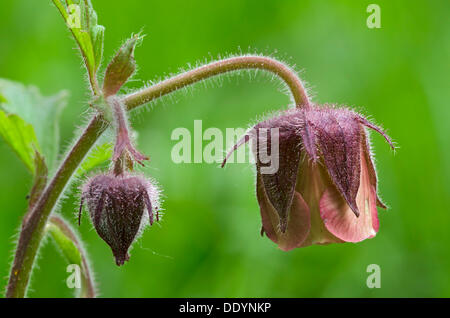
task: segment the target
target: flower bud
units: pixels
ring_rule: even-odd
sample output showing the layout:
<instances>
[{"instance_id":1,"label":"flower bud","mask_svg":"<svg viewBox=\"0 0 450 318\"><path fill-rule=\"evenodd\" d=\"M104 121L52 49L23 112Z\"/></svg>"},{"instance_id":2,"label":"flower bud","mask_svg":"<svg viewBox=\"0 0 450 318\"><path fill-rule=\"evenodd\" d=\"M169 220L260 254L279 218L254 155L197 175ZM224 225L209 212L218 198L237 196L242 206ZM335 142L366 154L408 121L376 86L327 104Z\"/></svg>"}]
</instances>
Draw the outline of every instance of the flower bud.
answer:
<instances>
[{"instance_id":1,"label":"flower bud","mask_svg":"<svg viewBox=\"0 0 450 318\"><path fill-rule=\"evenodd\" d=\"M150 181L140 176L132 175L127 172L118 176L111 174L99 174L90 179L82 188L82 197L80 207L79 223L81 214L83 203L86 202L90 217L95 229L101 238L110 246L118 266L123 265L129 258L128 251L132 243L136 240L144 226L148 216L150 225L152 225L154 218L154 211L156 211L156 220L159 221L158 208L158 203L159 191Z\"/></svg>"},{"instance_id":2,"label":"flower bud","mask_svg":"<svg viewBox=\"0 0 450 318\"><path fill-rule=\"evenodd\" d=\"M105 97L111 96L116 94L120 89L134 73L136 69L136 65L134 57L134 50L137 44L142 40L142 36L138 34L133 36L124 43L113 58L107 67L105 73L103 87L103 92Z\"/></svg>"}]
</instances>

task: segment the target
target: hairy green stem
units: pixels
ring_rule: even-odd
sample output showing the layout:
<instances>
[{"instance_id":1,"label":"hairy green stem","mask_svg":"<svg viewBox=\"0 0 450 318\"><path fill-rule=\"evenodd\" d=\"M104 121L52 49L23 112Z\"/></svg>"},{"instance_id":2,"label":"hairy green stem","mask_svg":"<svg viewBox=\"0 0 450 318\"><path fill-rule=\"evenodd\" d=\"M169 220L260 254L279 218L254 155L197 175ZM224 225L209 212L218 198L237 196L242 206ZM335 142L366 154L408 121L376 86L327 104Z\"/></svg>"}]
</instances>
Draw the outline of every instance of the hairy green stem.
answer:
<instances>
[{"instance_id":1,"label":"hairy green stem","mask_svg":"<svg viewBox=\"0 0 450 318\"><path fill-rule=\"evenodd\" d=\"M23 221L20 235L15 252L15 256L9 279L6 293L6 297L24 297L26 292L35 259L42 239L44 235L45 226L53 209L72 176L95 142L108 127L100 114L93 117L73 147L67 155L54 176L31 211ZM289 88L296 107L310 108L308 97L300 79L291 69L284 64L271 58L258 56L242 56L222 60L205 65L170 78L150 87L141 90L135 93L125 96L123 100L129 111L139 106L152 101L187 86L218 75L238 70L249 69L258 69L270 72L281 78Z\"/></svg>"}]
</instances>

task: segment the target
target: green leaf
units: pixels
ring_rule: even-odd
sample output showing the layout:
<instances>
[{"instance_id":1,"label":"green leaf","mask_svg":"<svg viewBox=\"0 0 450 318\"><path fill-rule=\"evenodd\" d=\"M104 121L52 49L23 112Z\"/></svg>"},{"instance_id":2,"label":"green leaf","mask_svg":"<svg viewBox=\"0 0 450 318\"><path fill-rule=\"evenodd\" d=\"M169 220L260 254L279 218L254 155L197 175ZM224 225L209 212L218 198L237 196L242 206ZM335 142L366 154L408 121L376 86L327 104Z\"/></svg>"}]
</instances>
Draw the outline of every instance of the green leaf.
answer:
<instances>
[{"instance_id":1,"label":"green leaf","mask_svg":"<svg viewBox=\"0 0 450 318\"><path fill-rule=\"evenodd\" d=\"M93 44L94 51L95 63L95 69L98 70L102 61L103 50L104 34L105 28L100 25L95 26L97 27L92 28L91 32L91 36L94 41L94 46Z\"/></svg>"},{"instance_id":2,"label":"green leaf","mask_svg":"<svg viewBox=\"0 0 450 318\"><path fill-rule=\"evenodd\" d=\"M57 247L61 252L67 263L77 265L80 267L82 276L81 287L78 297L95 297L95 284L93 280L93 276L89 264L86 253L83 249L81 242L70 225L61 217L55 214L50 217L45 229L46 233L50 235Z\"/></svg>"},{"instance_id":3,"label":"green leaf","mask_svg":"<svg viewBox=\"0 0 450 318\"><path fill-rule=\"evenodd\" d=\"M0 134L8 145L9 145L23 162L30 172L33 173L36 171L34 161L35 148L38 148L38 142L33 127L18 116L13 114L8 115L3 111L0 110Z\"/></svg>"},{"instance_id":4,"label":"green leaf","mask_svg":"<svg viewBox=\"0 0 450 318\"><path fill-rule=\"evenodd\" d=\"M82 258L80 253L76 245L69 236L64 233L62 229L53 222L49 222L46 229L53 239L65 258L69 264L74 264L81 265Z\"/></svg>"},{"instance_id":5,"label":"green leaf","mask_svg":"<svg viewBox=\"0 0 450 318\"><path fill-rule=\"evenodd\" d=\"M104 95L105 97L116 94L119 90L133 74L135 72L136 66L134 55L134 50L137 44L139 44L143 37L138 34L136 34L126 41L121 47L111 61L107 67L104 78L103 89Z\"/></svg>"},{"instance_id":6,"label":"green leaf","mask_svg":"<svg viewBox=\"0 0 450 318\"><path fill-rule=\"evenodd\" d=\"M65 106L68 93L64 91L56 95L48 97L42 96L37 88L33 86L25 86L19 83L0 78L0 92L6 101L0 103L0 109L2 109L2 123L0 127L3 137L29 169L34 173L34 151L35 149L43 155L50 170L56 162L59 151L59 119L62 108Z\"/></svg>"},{"instance_id":7,"label":"green leaf","mask_svg":"<svg viewBox=\"0 0 450 318\"><path fill-rule=\"evenodd\" d=\"M104 163L110 159L112 155L112 143L107 142L98 146L92 150L88 156L83 162L78 169L75 175L78 177L82 175L96 167Z\"/></svg>"},{"instance_id":8,"label":"green leaf","mask_svg":"<svg viewBox=\"0 0 450 318\"><path fill-rule=\"evenodd\" d=\"M99 91L97 81L97 71L101 63L103 51L104 31L105 30L103 26L97 24L97 15L92 5L90 0L66 0L66 4L59 0L52 0L55 5L61 14L78 45L82 55L89 77L91 87L95 95L99 95Z\"/></svg>"}]
</instances>

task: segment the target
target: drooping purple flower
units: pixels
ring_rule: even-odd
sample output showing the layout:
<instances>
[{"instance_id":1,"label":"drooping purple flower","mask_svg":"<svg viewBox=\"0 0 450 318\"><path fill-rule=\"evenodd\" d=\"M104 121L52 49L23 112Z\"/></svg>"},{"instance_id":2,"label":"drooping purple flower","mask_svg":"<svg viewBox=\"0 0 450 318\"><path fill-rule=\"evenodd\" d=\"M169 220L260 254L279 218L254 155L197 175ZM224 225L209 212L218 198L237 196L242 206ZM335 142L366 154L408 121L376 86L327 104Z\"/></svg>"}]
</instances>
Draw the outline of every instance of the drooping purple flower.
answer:
<instances>
[{"instance_id":1,"label":"drooping purple flower","mask_svg":"<svg viewBox=\"0 0 450 318\"><path fill-rule=\"evenodd\" d=\"M257 124L234 147L232 151L249 140L253 141L253 148L256 161L257 189L257 196L262 219L262 231L283 250L312 245L345 242L358 242L375 236L379 228L376 205L386 208L377 195L377 177L370 149L368 136L364 127L371 128L382 134L394 149L390 139L381 129L371 123L362 116L348 109L326 106L313 106L307 109L297 109L286 111L280 115ZM261 154L270 152L278 149L276 171L264 172L267 162L261 161ZM274 129L278 132L275 137L271 134L262 132Z\"/></svg>"},{"instance_id":2,"label":"drooping purple flower","mask_svg":"<svg viewBox=\"0 0 450 318\"><path fill-rule=\"evenodd\" d=\"M159 221L158 206L159 206L158 199L159 193L157 188L148 180L140 176L132 175L128 173L118 175L112 174L99 174L90 179L82 188L82 198L79 213L79 223L80 219L83 203L86 202L91 220L98 234L111 248L117 264L119 266L129 259L129 255L128 251L132 243L136 240L144 226L147 215L151 226L154 220L154 214L156 214L156 220Z\"/></svg>"}]
</instances>

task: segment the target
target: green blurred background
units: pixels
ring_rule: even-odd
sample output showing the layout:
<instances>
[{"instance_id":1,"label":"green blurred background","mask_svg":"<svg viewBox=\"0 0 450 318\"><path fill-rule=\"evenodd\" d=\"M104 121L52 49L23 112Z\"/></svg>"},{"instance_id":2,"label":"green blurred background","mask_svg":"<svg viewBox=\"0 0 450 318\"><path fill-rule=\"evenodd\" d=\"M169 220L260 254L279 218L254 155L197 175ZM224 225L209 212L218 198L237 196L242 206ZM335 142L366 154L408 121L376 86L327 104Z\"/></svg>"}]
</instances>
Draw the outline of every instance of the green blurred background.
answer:
<instances>
[{"instance_id":1,"label":"green blurred background","mask_svg":"<svg viewBox=\"0 0 450 318\"><path fill-rule=\"evenodd\" d=\"M302 78L309 83L317 103L333 102L355 107L383 125L401 148L394 154L379 135L373 137L382 196L391 208L387 211L380 210L380 231L376 238L361 243L310 247L285 253L269 240L259 236L260 218L255 193L253 167L248 164L232 164L223 170L215 164L174 164L171 160L171 132L178 127L193 129L193 120L202 119L204 128L245 127L264 113L287 107L288 98L279 91L280 85L265 75L224 77L219 86L210 82L156 103L152 109L133 117L134 128L139 132L139 148L153 159L144 171L158 180L164 191L164 221L146 231L133 248L130 262L119 268L114 264L110 249L96 234L86 216L79 230L92 261L102 297L435 297L450 296L450 104L450 46L449 1L374 1L381 6L381 29L368 29L366 8L372 1L256 1L242 0L214 1L124 1L92 0L101 24L105 26L105 56L109 59L117 47L132 33L142 29L147 36L135 53L140 70L128 88L138 88L148 81L163 77L191 64L238 52L270 54L303 70ZM51 1L2 0L0 7L0 77L38 86L46 96L67 88L71 95L61 121L61 145L65 150L74 137L74 129L84 123L87 95L85 76L75 45ZM17 230L26 207L25 196L31 184L31 177L6 144L0 140L0 286L6 285ZM35 297L71 297L73 292L66 287L66 264L51 242L42 248L29 295ZM368 264L378 264L381 268L381 289L369 289L366 285ZM74 224L78 201L75 190L61 205L61 213Z\"/></svg>"}]
</instances>

